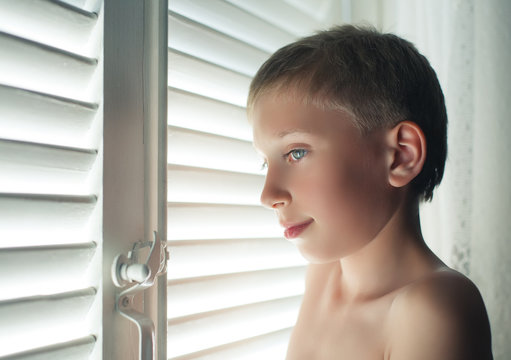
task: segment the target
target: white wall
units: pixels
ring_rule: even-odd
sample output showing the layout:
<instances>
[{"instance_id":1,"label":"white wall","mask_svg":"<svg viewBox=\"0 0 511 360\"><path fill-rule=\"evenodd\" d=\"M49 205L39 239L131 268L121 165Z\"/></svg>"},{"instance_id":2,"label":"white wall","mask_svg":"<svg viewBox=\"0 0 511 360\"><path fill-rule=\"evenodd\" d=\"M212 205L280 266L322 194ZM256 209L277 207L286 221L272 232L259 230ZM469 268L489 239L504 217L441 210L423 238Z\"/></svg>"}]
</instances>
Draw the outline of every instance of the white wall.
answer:
<instances>
[{"instance_id":1,"label":"white wall","mask_svg":"<svg viewBox=\"0 0 511 360\"><path fill-rule=\"evenodd\" d=\"M511 359L511 277L509 273L511 269L511 133L511 21L511 2L507 0L489 0L487 1L475 1L475 102L473 178L474 182L473 191L472 237L471 242L472 259L471 266L471 277L478 285L484 297L490 316L495 360Z\"/></svg>"}]
</instances>

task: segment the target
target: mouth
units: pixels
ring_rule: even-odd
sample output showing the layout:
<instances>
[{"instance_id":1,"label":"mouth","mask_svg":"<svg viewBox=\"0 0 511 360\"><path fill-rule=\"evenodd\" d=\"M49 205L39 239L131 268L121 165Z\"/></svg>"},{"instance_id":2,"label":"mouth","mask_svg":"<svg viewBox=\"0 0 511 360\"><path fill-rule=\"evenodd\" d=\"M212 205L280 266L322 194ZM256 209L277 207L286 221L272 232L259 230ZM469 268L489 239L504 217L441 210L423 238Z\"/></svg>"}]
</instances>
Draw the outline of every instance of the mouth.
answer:
<instances>
[{"instance_id":1,"label":"mouth","mask_svg":"<svg viewBox=\"0 0 511 360\"><path fill-rule=\"evenodd\" d=\"M296 238L304 231L305 231L308 226L314 221L312 219L305 222L294 225L284 225L285 228L284 235L287 239L291 239Z\"/></svg>"}]
</instances>

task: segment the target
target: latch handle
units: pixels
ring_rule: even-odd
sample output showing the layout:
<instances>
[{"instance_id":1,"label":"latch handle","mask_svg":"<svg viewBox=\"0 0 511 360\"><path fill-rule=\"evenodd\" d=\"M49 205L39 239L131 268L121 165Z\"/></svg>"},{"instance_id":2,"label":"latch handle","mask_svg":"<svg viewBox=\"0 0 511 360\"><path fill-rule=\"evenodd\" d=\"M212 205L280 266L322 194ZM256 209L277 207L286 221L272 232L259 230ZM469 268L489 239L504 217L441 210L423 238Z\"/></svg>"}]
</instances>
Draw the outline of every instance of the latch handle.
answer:
<instances>
[{"instance_id":1,"label":"latch handle","mask_svg":"<svg viewBox=\"0 0 511 360\"><path fill-rule=\"evenodd\" d=\"M145 264L139 264L136 263L132 264L121 264L119 272L120 277L124 280L130 282L134 282L141 283L145 281L150 275L150 271L149 267Z\"/></svg>"},{"instance_id":2,"label":"latch handle","mask_svg":"<svg viewBox=\"0 0 511 360\"><path fill-rule=\"evenodd\" d=\"M134 323L137 327L139 334L139 359L144 360L153 360L155 344L155 334L154 325L150 317L133 309L134 296L138 293L143 291L154 284L155 278L166 273L166 269L168 258L168 253L166 247L166 243L161 241L156 231L153 234L153 241L137 242L129 253L127 257L121 254L116 257L112 266L112 279L116 286L125 289L116 295L116 309L120 314ZM140 250L150 246L149 254L143 263L138 263Z\"/></svg>"}]
</instances>

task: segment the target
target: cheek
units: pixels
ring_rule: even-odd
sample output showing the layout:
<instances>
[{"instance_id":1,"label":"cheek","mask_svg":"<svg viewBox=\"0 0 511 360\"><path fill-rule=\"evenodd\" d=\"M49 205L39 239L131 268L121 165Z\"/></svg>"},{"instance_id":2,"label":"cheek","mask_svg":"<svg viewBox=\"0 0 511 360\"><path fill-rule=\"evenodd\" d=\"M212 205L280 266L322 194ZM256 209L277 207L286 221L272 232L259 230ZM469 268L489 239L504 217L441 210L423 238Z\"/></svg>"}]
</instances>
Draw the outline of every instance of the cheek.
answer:
<instances>
[{"instance_id":1,"label":"cheek","mask_svg":"<svg viewBox=\"0 0 511 360\"><path fill-rule=\"evenodd\" d=\"M316 218L317 223L333 224L346 221L352 221L353 213L353 205L356 201L358 190L358 183L355 178L351 177L347 174L347 169L343 169L339 166L333 167L323 167L315 172L312 168L307 175L303 177L301 182L295 185L302 195L301 200L301 207L310 211L310 215Z\"/></svg>"},{"instance_id":2,"label":"cheek","mask_svg":"<svg viewBox=\"0 0 511 360\"><path fill-rule=\"evenodd\" d=\"M322 204L317 206L321 214L321 218L329 223L331 228L338 233L354 239L369 239L373 237L380 226L382 214L380 207L382 192L382 181L379 172L372 168L361 166L357 164L347 164L346 166L338 167L322 179L317 180L322 186L310 194L311 201L315 201L312 197L317 196L322 198ZM314 194L317 190L321 194Z\"/></svg>"}]
</instances>

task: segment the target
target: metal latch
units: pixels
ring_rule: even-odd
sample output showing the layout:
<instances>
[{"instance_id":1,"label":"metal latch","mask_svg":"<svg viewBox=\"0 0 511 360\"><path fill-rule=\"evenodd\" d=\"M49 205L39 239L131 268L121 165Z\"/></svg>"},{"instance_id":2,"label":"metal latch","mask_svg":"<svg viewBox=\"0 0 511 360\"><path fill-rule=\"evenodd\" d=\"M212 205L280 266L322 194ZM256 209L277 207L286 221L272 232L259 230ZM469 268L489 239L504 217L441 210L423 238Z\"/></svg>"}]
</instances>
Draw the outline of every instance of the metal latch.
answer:
<instances>
[{"instance_id":1,"label":"metal latch","mask_svg":"<svg viewBox=\"0 0 511 360\"><path fill-rule=\"evenodd\" d=\"M165 242L160 239L156 231L153 234L153 241L139 241L135 243L132 250L125 257L122 253L115 258L112 267L112 278L115 285L120 288L128 287L116 295L116 310L123 316L134 323L137 327L139 334L139 349L140 355L139 359L144 360L153 360L153 356L155 347L155 334L154 325L151 318L144 314L135 310L133 304L135 295L142 292L153 285L157 276L166 274L168 257L169 257ZM145 260L141 261L144 253L146 253L149 247L149 252Z\"/></svg>"}]
</instances>

